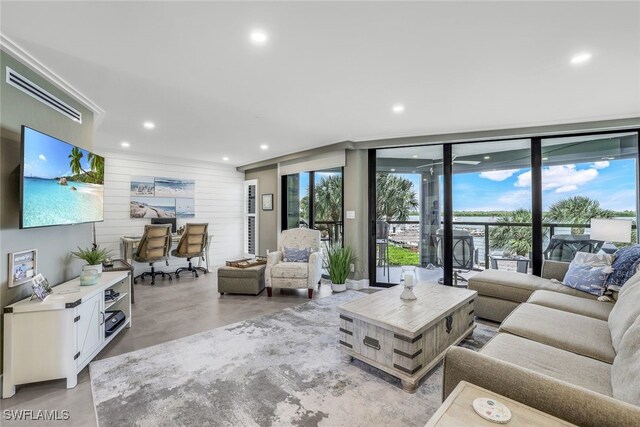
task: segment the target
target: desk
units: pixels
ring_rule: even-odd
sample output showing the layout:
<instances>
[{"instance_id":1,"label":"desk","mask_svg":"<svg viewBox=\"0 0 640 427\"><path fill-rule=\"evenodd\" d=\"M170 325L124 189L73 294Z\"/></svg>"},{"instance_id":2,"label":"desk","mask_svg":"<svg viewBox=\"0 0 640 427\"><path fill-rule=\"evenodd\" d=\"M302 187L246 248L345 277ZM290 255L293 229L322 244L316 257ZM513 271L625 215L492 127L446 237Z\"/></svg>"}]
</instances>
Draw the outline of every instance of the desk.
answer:
<instances>
[{"instance_id":1,"label":"desk","mask_svg":"<svg viewBox=\"0 0 640 427\"><path fill-rule=\"evenodd\" d=\"M498 270L498 261L517 261L516 271L520 273L528 273L528 267L531 259L524 257L510 256L508 257L500 255L489 255L490 261L491 269L495 269Z\"/></svg>"},{"instance_id":2,"label":"desk","mask_svg":"<svg viewBox=\"0 0 640 427\"><path fill-rule=\"evenodd\" d=\"M132 259L134 252L141 240L142 236L121 236L120 241L120 256L125 262L129 263L133 261ZM205 255L204 257L207 271L210 271L209 266L209 249L211 240L213 236L209 234L205 250ZM181 237L180 235L172 235L172 247L175 247L178 243ZM199 258L198 263L199 267L201 264L202 258Z\"/></svg>"},{"instance_id":3,"label":"desk","mask_svg":"<svg viewBox=\"0 0 640 427\"><path fill-rule=\"evenodd\" d=\"M131 304L135 303L134 287L133 285L134 269L132 265L121 259L112 260L113 265L109 267L103 266L103 272L118 271L130 271L130 276L131 284L130 282L131 300Z\"/></svg>"}]
</instances>

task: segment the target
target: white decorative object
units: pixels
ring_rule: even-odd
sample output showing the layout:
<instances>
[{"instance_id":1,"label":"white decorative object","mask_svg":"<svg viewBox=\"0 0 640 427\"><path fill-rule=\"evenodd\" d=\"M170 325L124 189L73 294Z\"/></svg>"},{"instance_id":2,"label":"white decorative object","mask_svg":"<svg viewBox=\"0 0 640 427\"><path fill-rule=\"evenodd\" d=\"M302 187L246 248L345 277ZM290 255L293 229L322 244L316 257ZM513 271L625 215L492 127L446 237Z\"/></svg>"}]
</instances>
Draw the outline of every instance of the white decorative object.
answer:
<instances>
[{"instance_id":1,"label":"white decorative object","mask_svg":"<svg viewBox=\"0 0 640 427\"><path fill-rule=\"evenodd\" d=\"M401 300L409 301L416 300L417 298L413 291L413 287L414 287L416 283L415 270L414 268L407 267L403 267L403 273L402 280L404 284L404 289L400 296Z\"/></svg>"},{"instance_id":2,"label":"white decorative object","mask_svg":"<svg viewBox=\"0 0 640 427\"><path fill-rule=\"evenodd\" d=\"M101 275L103 270L103 266L102 263L98 263L100 264L90 265L92 264L86 264L82 266L82 271L95 270L99 277Z\"/></svg>"},{"instance_id":3,"label":"white decorative object","mask_svg":"<svg viewBox=\"0 0 640 427\"><path fill-rule=\"evenodd\" d=\"M608 219L592 218L590 226L591 229L590 238L594 240L609 242L616 242L627 243L631 242L631 238L632 220L615 219Z\"/></svg>"},{"instance_id":4,"label":"white decorative object","mask_svg":"<svg viewBox=\"0 0 640 427\"><path fill-rule=\"evenodd\" d=\"M346 291L347 289L347 284L337 284L331 283L331 287L332 291L337 293Z\"/></svg>"},{"instance_id":5,"label":"white decorative object","mask_svg":"<svg viewBox=\"0 0 640 427\"><path fill-rule=\"evenodd\" d=\"M485 419L496 423L505 424L513 417L508 407L494 399L490 398L478 398L473 401L473 407L476 413Z\"/></svg>"}]
</instances>

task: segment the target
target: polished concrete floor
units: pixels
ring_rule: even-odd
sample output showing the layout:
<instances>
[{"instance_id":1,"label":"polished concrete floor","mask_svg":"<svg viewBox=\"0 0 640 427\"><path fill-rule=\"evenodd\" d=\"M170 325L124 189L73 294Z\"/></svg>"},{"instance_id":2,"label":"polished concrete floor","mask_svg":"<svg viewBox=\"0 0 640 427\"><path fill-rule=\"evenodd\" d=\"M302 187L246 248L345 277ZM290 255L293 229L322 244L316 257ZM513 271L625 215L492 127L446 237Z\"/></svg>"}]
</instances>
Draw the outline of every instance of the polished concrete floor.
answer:
<instances>
[{"instance_id":1,"label":"polished concrete floor","mask_svg":"<svg viewBox=\"0 0 640 427\"><path fill-rule=\"evenodd\" d=\"M140 282L135 286L136 302L132 307L132 327L124 331L109 344L96 358L102 359L183 337L308 302L307 290L275 290L272 298L267 298L265 290L258 296L228 295L220 296L217 291L217 278L214 272L195 279L184 276L171 282L158 280L154 287ZM59 380L19 386L15 395L8 399L0 399L0 426L38 426L57 425L90 427L96 425L89 373L86 367L79 375L76 388L66 390L66 380ZM69 421L17 421L7 420L4 410L29 410L69 411ZM314 299L331 295L330 285L323 285L314 294Z\"/></svg>"}]
</instances>

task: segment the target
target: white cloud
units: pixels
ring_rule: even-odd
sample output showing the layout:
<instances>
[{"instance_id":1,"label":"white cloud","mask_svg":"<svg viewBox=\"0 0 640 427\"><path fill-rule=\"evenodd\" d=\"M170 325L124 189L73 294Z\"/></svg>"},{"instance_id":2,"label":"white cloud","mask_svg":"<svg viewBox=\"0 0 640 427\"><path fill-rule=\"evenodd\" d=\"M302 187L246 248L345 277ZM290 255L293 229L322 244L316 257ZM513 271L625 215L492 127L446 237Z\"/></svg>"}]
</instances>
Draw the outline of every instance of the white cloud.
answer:
<instances>
[{"instance_id":1,"label":"white cloud","mask_svg":"<svg viewBox=\"0 0 640 427\"><path fill-rule=\"evenodd\" d=\"M610 164L609 161L599 161L591 164L591 167L597 169L603 169L609 167Z\"/></svg>"},{"instance_id":2,"label":"white cloud","mask_svg":"<svg viewBox=\"0 0 640 427\"><path fill-rule=\"evenodd\" d=\"M581 186L597 178L599 173L594 163L590 168L578 170L574 164L555 166L551 166L547 168L543 168L542 175L543 190L555 190L556 193L563 193L577 190ZM519 175L515 187L531 187L531 172L529 171Z\"/></svg>"},{"instance_id":3,"label":"white cloud","mask_svg":"<svg viewBox=\"0 0 640 427\"><path fill-rule=\"evenodd\" d=\"M41 153L38 157L41 161L46 162L47 160L47 158L42 154Z\"/></svg>"},{"instance_id":4,"label":"white cloud","mask_svg":"<svg viewBox=\"0 0 640 427\"><path fill-rule=\"evenodd\" d=\"M514 170L506 170L486 171L479 174L480 178L490 179L489 180L501 182L509 178L519 171L519 168Z\"/></svg>"}]
</instances>

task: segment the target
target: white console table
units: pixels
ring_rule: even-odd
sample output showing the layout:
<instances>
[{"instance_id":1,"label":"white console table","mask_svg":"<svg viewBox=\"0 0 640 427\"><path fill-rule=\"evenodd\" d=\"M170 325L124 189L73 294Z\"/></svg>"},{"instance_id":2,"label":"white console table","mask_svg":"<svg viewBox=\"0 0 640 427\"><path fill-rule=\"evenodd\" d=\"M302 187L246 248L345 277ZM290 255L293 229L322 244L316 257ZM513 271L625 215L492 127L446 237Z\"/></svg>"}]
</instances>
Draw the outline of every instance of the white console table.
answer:
<instances>
[{"instance_id":1,"label":"white console table","mask_svg":"<svg viewBox=\"0 0 640 427\"><path fill-rule=\"evenodd\" d=\"M122 330L131 326L131 275L127 270L117 272L103 272L97 284L92 286L80 286L80 280L77 278L54 287L53 292L44 301L25 299L4 308L4 356L3 399L15 395L15 385L48 380L67 378L67 389L77 386L77 374ZM125 322L109 336L105 336L105 314L106 310L121 310L125 315ZM105 302L104 291L110 288L121 294L116 301Z\"/></svg>"}]
</instances>

